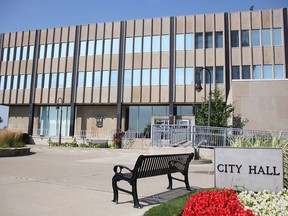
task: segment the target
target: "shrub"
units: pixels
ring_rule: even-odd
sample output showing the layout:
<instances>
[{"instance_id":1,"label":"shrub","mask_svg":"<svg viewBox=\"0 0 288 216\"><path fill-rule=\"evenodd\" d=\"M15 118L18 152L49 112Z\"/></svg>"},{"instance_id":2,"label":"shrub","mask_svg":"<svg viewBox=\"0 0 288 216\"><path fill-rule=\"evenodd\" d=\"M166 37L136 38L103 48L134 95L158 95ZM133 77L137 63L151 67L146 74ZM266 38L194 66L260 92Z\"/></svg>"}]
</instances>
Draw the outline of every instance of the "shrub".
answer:
<instances>
[{"instance_id":1,"label":"shrub","mask_svg":"<svg viewBox=\"0 0 288 216\"><path fill-rule=\"evenodd\" d=\"M11 148L24 147L25 145L28 141L29 136L28 135L18 131L19 132L13 132L7 129L0 131L0 147L3 148Z\"/></svg>"}]
</instances>

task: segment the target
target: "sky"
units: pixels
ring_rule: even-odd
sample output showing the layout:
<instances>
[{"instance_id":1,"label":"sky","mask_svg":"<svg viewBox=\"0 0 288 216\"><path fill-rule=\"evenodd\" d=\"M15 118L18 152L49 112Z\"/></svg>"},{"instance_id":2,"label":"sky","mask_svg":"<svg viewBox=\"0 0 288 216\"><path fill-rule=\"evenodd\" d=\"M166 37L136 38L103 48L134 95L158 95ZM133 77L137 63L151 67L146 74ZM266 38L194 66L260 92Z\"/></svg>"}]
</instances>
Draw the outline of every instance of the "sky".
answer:
<instances>
[{"instance_id":1,"label":"sky","mask_svg":"<svg viewBox=\"0 0 288 216\"><path fill-rule=\"evenodd\" d=\"M71 26L85 24L119 21L138 19L199 14L218 13L240 11L247 11L252 5L257 10L288 7L288 0L44 0L0 0L0 33L14 32L59 27ZM0 128L7 125L8 111L7 107L0 106L0 116L5 120L0 124Z\"/></svg>"}]
</instances>

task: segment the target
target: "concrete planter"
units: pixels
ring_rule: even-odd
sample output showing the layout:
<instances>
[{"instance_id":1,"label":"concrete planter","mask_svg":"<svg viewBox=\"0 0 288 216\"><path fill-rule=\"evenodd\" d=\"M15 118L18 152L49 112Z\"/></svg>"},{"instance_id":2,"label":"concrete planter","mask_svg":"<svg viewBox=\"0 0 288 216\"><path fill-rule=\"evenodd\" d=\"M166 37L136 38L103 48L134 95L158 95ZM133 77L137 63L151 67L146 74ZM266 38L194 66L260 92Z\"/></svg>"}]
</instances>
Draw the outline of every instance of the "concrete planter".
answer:
<instances>
[{"instance_id":1,"label":"concrete planter","mask_svg":"<svg viewBox=\"0 0 288 216\"><path fill-rule=\"evenodd\" d=\"M28 147L22 147L20 148L0 148L0 157L9 157L20 156L29 155L30 153L30 148Z\"/></svg>"}]
</instances>

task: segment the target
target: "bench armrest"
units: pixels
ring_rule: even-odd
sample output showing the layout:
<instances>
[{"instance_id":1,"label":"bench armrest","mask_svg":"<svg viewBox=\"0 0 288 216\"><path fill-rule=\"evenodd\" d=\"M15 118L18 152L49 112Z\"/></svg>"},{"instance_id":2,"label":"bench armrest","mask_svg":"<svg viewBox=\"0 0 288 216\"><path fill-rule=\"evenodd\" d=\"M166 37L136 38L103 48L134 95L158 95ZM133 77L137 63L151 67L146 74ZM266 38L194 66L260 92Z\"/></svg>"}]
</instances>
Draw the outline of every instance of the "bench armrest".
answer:
<instances>
[{"instance_id":1,"label":"bench armrest","mask_svg":"<svg viewBox=\"0 0 288 216\"><path fill-rule=\"evenodd\" d=\"M113 169L116 175L117 174L122 173L122 170L125 169L131 172L131 173L134 171L125 166L121 165L115 165Z\"/></svg>"}]
</instances>

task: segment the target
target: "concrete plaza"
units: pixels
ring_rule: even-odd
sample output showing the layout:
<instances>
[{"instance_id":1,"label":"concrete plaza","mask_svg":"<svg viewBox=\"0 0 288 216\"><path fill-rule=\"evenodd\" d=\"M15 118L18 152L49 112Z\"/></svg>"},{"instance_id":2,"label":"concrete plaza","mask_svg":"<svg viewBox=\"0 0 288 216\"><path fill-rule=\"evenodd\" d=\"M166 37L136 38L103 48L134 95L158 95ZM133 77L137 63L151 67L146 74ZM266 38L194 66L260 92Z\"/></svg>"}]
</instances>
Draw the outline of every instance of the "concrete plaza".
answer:
<instances>
[{"instance_id":1,"label":"concrete plaza","mask_svg":"<svg viewBox=\"0 0 288 216\"><path fill-rule=\"evenodd\" d=\"M162 202L186 193L183 182L174 182L172 191L167 190L168 183L167 176L163 176L141 179L138 182L138 195L143 208L139 209L133 208L133 203L132 196L120 192L119 197L119 204L117 205L111 203L113 196L111 180L114 173L113 170L114 165L121 164L133 168L137 157L141 154L148 154L152 152L148 150L96 149L53 147L34 145L30 148L32 153L30 156L0 158L0 215L7 216L66 216L113 215L138 216L142 215L150 208ZM189 168L189 180L191 188L208 188L214 186L213 164L203 164L201 165L191 164ZM130 189L130 185L123 183L123 187Z\"/></svg>"}]
</instances>

